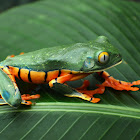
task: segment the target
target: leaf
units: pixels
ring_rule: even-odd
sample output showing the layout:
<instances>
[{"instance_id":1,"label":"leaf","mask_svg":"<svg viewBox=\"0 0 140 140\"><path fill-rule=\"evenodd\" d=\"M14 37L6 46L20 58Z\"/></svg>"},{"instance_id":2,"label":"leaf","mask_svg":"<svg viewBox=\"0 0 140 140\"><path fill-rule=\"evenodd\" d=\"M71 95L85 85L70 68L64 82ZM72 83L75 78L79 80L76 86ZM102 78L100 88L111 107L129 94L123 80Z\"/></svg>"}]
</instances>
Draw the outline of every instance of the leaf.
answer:
<instances>
[{"instance_id":1,"label":"leaf","mask_svg":"<svg viewBox=\"0 0 140 140\"><path fill-rule=\"evenodd\" d=\"M0 15L0 42L1 60L5 59L6 56L12 54L18 54L21 52L27 52L47 47L51 47L59 45L69 44L79 42L86 42L94 39L99 35L103 35L107 36L114 46L118 48L123 56L123 63L107 71L113 76L118 79L128 81L140 80L140 54L139 56L140 48L139 46L140 42L140 4L138 3L124 1L106 0L91 1L89 0L66 0L52 0L43 0L37 2L12 9ZM50 89L47 89L46 85L41 85L41 89L37 93L41 94L41 98L37 102L35 106L27 107L29 106L23 106L17 110L14 109L8 106L0 106L0 139L31 139L89 139L140 139L140 113L139 109L140 105L140 91L135 92L117 91L107 88L105 93L102 95L95 95L101 98L101 102L97 104L93 104L76 98L71 98L65 97L59 93L55 92ZM91 84L91 88L95 88L95 83L100 83L103 81L95 74L89 77ZM33 85L18 82L21 91L24 92ZM81 84L83 81L78 81L75 85Z\"/></svg>"}]
</instances>

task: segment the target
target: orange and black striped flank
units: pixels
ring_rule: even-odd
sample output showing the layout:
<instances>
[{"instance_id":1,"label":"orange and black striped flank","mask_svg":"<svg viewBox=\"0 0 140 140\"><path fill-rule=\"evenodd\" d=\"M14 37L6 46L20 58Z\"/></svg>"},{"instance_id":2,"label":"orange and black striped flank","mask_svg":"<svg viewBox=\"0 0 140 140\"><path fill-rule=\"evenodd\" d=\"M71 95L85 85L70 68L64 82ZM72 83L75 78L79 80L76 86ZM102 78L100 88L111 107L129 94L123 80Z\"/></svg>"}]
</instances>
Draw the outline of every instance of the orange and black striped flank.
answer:
<instances>
[{"instance_id":1,"label":"orange and black striped flank","mask_svg":"<svg viewBox=\"0 0 140 140\"><path fill-rule=\"evenodd\" d=\"M48 82L46 81L48 73L46 72L45 71L44 83Z\"/></svg>"},{"instance_id":2,"label":"orange and black striped flank","mask_svg":"<svg viewBox=\"0 0 140 140\"><path fill-rule=\"evenodd\" d=\"M29 82L32 82L30 72L30 71L29 69L28 78Z\"/></svg>"},{"instance_id":3,"label":"orange and black striped flank","mask_svg":"<svg viewBox=\"0 0 140 140\"><path fill-rule=\"evenodd\" d=\"M22 80L20 76L20 67L18 73L18 77L21 81Z\"/></svg>"},{"instance_id":4,"label":"orange and black striped flank","mask_svg":"<svg viewBox=\"0 0 140 140\"><path fill-rule=\"evenodd\" d=\"M26 82L39 84L46 83L50 82L51 80L56 79L57 82L57 78L61 76L63 76L67 74L73 74L75 75L75 79L74 77L70 80L75 80L80 78L81 76L80 77L81 73L79 76L78 72L69 70L57 70L45 72L43 71L34 71L22 68L15 67L9 66L8 69L10 69L12 75ZM84 77L83 74L82 77Z\"/></svg>"}]
</instances>

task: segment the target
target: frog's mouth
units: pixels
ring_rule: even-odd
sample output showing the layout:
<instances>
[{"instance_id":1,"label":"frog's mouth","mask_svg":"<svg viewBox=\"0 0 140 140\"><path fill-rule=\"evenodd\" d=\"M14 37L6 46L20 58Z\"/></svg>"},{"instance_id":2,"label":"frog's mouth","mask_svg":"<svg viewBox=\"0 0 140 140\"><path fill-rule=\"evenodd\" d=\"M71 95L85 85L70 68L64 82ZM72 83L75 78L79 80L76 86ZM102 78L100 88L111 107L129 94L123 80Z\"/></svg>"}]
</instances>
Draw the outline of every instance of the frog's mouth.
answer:
<instances>
[{"instance_id":1,"label":"frog's mouth","mask_svg":"<svg viewBox=\"0 0 140 140\"><path fill-rule=\"evenodd\" d=\"M97 71L95 69L95 72L99 72L109 69L113 67L122 63L122 60L117 63L111 66L101 70L97 70Z\"/></svg>"},{"instance_id":2,"label":"frog's mouth","mask_svg":"<svg viewBox=\"0 0 140 140\"><path fill-rule=\"evenodd\" d=\"M94 70L86 72L84 71L80 71L80 73L89 73L100 72L111 68L122 63L122 60L117 63L113 65L112 65L109 67L102 69L98 70Z\"/></svg>"}]
</instances>

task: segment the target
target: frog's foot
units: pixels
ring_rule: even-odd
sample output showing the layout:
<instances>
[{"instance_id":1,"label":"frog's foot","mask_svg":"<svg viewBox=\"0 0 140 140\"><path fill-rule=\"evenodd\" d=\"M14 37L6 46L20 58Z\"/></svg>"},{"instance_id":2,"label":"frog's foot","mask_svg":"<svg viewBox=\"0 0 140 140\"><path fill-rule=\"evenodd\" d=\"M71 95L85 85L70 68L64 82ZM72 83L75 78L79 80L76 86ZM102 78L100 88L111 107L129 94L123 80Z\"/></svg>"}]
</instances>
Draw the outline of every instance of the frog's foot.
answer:
<instances>
[{"instance_id":1,"label":"frog's foot","mask_svg":"<svg viewBox=\"0 0 140 140\"><path fill-rule=\"evenodd\" d=\"M49 82L49 86L52 88L55 85L57 85L57 89L59 86L61 91L63 89L65 92L68 91L68 95L66 92L65 96L72 97L76 97L80 98L84 100L91 101L89 102L96 103L100 101L100 99L98 98L94 98L93 95L98 93L100 94L104 92L105 88L103 87L100 88L95 90L86 90L86 89L89 85L90 84L88 80L85 80L83 84L80 88L74 89L70 88L68 85L64 84L66 81L70 81L68 80L70 79L74 76L71 74L66 74L68 75L64 75L59 77L55 79L53 79Z\"/></svg>"},{"instance_id":2,"label":"frog's foot","mask_svg":"<svg viewBox=\"0 0 140 140\"><path fill-rule=\"evenodd\" d=\"M104 86L100 86L100 87L94 90L85 90L87 89L83 90L79 89L77 91L81 93L83 93L91 97L96 94L103 94L105 90L105 87Z\"/></svg>"},{"instance_id":3,"label":"frog's foot","mask_svg":"<svg viewBox=\"0 0 140 140\"><path fill-rule=\"evenodd\" d=\"M86 94L79 92L73 92L70 94L65 94L65 96L70 97L77 97L90 102L95 103L99 102L100 100L100 98L95 98L92 96L90 96Z\"/></svg>"},{"instance_id":4,"label":"frog's foot","mask_svg":"<svg viewBox=\"0 0 140 140\"><path fill-rule=\"evenodd\" d=\"M100 98L94 98L93 95L96 94L100 94L104 93L105 89L105 87L100 87L94 90L87 90L87 88L90 84L89 80L84 80L84 81L81 87L77 88L76 89L77 92L71 92L73 93L65 96L72 97L77 97L82 99L85 100L89 101L93 103L96 103L100 101Z\"/></svg>"},{"instance_id":5,"label":"frog's foot","mask_svg":"<svg viewBox=\"0 0 140 140\"><path fill-rule=\"evenodd\" d=\"M83 85L80 87L76 88L77 91L82 93L87 94L87 95L92 97L94 94L103 94L105 90L105 88L106 87L102 86L94 90L87 90L87 88L90 84L89 80L84 80Z\"/></svg>"},{"instance_id":6,"label":"frog's foot","mask_svg":"<svg viewBox=\"0 0 140 140\"><path fill-rule=\"evenodd\" d=\"M113 89L120 90L135 91L139 90L139 88L137 87L131 87L134 85L140 85L140 80L132 82L133 83L122 81L117 80L112 77L106 72L105 71L103 72L98 72L98 74L102 76L105 80L101 85L97 85L97 86L102 87L112 87Z\"/></svg>"},{"instance_id":7,"label":"frog's foot","mask_svg":"<svg viewBox=\"0 0 140 140\"><path fill-rule=\"evenodd\" d=\"M21 104L30 105L32 105L32 102L27 100L37 99L41 97L40 96L39 94L33 95L28 94L24 94L22 95L21 96L22 100Z\"/></svg>"}]
</instances>

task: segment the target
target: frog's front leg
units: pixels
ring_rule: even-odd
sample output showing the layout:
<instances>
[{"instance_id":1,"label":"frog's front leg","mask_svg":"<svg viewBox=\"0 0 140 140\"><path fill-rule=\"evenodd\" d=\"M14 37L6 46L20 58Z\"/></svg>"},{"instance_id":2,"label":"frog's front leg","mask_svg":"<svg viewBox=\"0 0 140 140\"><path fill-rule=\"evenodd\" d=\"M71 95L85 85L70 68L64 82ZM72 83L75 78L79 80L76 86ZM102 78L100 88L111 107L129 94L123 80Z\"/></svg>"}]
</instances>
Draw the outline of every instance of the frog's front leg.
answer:
<instances>
[{"instance_id":1,"label":"frog's front leg","mask_svg":"<svg viewBox=\"0 0 140 140\"><path fill-rule=\"evenodd\" d=\"M97 85L97 86L102 87L112 87L113 89L120 90L135 91L139 90L139 88L137 87L131 87L134 85L140 85L140 80L132 82L133 83L129 82L121 81L115 79L106 72L104 71L100 72L97 72L100 76L104 78L105 80L101 85Z\"/></svg>"},{"instance_id":2,"label":"frog's front leg","mask_svg":"<svg viewBox=\"0 0 140 140\"><path fill-rule=\"evenodd\" d=\"M77 88L78 91L83 93L91 97L95 94L103 94L105 90L105 87L110 87L116 90L123 90L132 91L136 91L140 89L137 87L131 87L134 85L140 85L140 80L132 82L133 83L122 81L117 80L110 76L107 72L103 71L101 72L97 72L100 76L104 78L105 80L102 84L98 85L99 84L95 85L99 87L98 88L94 90L87 90L86 88L89 84L89 82L88 81L84 81L83 85L79 88Z\"/></svg>"}]
</instances>

